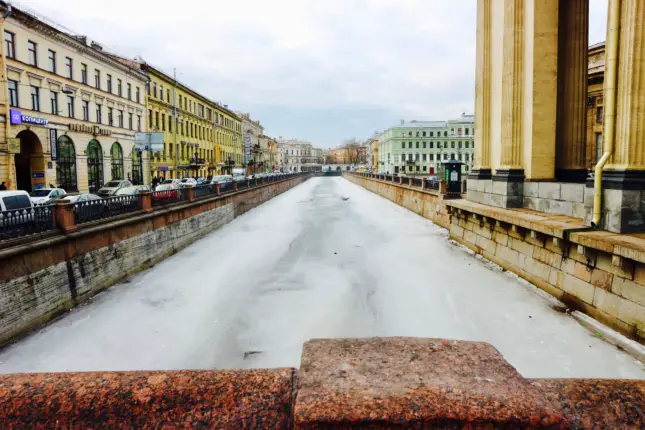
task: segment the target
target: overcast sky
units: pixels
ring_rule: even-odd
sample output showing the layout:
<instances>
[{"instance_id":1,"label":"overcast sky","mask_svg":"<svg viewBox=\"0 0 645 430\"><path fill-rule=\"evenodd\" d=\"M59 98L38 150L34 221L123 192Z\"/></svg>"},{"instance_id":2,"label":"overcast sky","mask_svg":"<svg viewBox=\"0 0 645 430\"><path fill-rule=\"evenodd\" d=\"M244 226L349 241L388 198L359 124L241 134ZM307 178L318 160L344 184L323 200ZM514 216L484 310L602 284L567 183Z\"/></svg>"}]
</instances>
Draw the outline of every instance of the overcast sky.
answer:
<instances>
[{"instance_id":1,"label":"overcast sky","mask_svg":"<svg viewBox=\"0 0 645 430\"><path fill-rule=\"evenodd\" d=\"M474 109L474 82L476 0L91 0L22 0L18 3L30 8L76 32L102 43L111 50L130 57L139 55L146 61L170 72L176 67L181 81L199 92L236 110L248 111L265 126L265 134L308 140L321 147L335 147L348 137L365 138L404 119L449 119ZM591 0L590 44L605 40L607 0Z\"/></svg>"}]
</instances>

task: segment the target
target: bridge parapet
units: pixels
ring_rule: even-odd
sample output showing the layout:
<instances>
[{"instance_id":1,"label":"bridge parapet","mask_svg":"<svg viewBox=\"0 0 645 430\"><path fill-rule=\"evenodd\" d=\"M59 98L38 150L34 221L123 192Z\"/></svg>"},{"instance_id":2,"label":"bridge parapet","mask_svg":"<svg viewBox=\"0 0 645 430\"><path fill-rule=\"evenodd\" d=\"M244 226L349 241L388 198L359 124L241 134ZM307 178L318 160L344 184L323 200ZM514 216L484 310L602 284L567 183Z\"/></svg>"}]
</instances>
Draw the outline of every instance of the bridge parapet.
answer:
<instances>
[{"instance_id":1,"label":"bridge parapet","mask_svg":"<svg viewBox=\"0 0 645 430\"><path fill-rule=\"evenodd\" d=\"M488 343L437 339L405 338L372 338L367 339L323 339L309 341L304 345L300 369L156 371L22 374L0 376L0 423L7 428L149 428L153 427L262 428L454 428L644 428L645 381L633 380L557 379L525 379Z\"/></svg>"}]
</instances>

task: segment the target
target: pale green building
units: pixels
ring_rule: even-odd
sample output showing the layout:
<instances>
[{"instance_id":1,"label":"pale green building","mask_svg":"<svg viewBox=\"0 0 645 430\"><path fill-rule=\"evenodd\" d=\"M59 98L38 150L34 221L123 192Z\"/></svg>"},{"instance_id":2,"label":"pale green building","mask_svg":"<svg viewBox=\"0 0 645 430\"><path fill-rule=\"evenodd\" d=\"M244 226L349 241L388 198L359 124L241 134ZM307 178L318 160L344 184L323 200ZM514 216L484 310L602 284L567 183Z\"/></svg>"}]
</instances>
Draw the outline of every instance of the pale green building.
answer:
<instances>
[{"instance_id":1,"label":"pale green building","mask_svg":"<svg viewBox=\"0 0 645 430\"><path fill-rule=\"evenodd\" d=\"M379 137L379 154L378 173L401 173L424 176L436 174L439 170L440 165L443 161L453 158L462 162L462 173L467 174L472 167L474 150L474 115L462 114L458 119L443 121L414 121L406 122L402 121L400 125L392 127L384 131Z\"/></svg>"}]
</instances>

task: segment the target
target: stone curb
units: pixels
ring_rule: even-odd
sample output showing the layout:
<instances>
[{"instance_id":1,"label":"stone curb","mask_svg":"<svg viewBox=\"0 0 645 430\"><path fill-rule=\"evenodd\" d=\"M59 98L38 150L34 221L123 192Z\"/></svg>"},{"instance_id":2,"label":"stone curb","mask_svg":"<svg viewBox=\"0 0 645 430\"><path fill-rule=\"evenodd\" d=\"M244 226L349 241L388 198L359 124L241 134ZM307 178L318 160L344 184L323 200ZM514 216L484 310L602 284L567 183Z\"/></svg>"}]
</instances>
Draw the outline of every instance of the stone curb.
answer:
<instances>
[{"instance_id":1,"label":"stone curb","mask_svg":"<svg viewBox=\"0 0 645 430\"><path fill-rule=\"evenodd\" d=\"M601 334L603 340L623 350L639 361L645 364L645 347L637 342L630 339L617 332L579 311L571 312L572 317L578 321L583 326L592 332Z\"/></svg>"}]
</instances>

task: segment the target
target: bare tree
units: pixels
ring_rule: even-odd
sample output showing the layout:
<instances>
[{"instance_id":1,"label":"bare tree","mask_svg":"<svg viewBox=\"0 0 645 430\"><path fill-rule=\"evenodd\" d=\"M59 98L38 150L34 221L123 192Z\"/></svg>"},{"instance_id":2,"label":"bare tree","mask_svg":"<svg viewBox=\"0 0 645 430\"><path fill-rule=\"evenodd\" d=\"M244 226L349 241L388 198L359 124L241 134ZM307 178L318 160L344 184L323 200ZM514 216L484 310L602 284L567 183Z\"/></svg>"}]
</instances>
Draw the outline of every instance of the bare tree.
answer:
<instances>
[{"instance_id":1,"label":"bare tree","mask_svg":"<svg viewBox=\"0 0 645 430\"><path fill-rule=\"evenodd\" d=\"M365 164L365 149L354 137L344 140L341 148L345 149L347 162L350 164Z\"/></svg>"}]
</instances>

